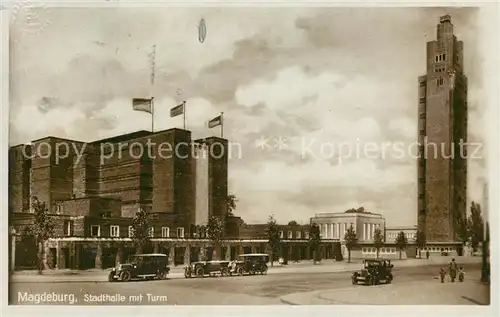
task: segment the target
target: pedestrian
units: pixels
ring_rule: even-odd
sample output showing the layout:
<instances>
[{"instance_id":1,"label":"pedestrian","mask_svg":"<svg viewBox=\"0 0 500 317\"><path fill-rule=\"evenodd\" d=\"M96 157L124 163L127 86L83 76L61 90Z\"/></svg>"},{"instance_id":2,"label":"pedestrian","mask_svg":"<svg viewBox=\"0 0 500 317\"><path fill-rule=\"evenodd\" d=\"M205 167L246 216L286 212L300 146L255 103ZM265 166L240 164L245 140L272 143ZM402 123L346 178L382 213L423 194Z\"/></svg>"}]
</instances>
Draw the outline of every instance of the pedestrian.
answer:
<instances>
[{"instance_id":1,"label":"pedestrian","mask_svg":"<svg viewBox=\"0 0 500 317\"><path fill-rule=\"evenodd\" d=\"M440 277L441 283L444 283L445 278L446 274L446 270L445 272L444 268L441 268L440 273Z\"/></svg>"},{"instance_id":2,"label":"pedestrian","mask_svg":"<svg viewBox=\"0 0 500 317\"><path fill-rule=\"evenodd\" d=\"M429 259L430 253L429 255L429 250L426 250L426 258Z\"/></svg>"},{"instance_id":3,"label":"pedestrian","mask_svg":"<svg viewBox=\"0 0 500 317\"><path fill-rule=\"evenodd\" d=\"M457 273L458 267L457 263L456 263L454 258L452 258L452 260L449 265L449 272L451 280L451 282L454 282Z\"/></svg>"}]
</instances>

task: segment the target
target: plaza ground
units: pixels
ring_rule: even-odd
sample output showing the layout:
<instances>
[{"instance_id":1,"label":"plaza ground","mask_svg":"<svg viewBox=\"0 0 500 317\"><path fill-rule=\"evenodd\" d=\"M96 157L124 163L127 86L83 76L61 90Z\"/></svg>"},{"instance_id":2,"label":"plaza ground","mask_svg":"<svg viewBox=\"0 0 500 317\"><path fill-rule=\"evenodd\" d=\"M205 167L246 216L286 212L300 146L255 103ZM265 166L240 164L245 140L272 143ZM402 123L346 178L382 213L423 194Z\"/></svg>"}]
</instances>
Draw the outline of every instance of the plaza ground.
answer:
<instances>
[{"instance_id":1,"label":"plaza ground","mask_svg":"<svg viewBox=\"0 0 500 317\"><path fill-rule=\"evenodd\" d=\"M31 304L20 300L19 293L27 292L33 294L48 292L63 294L74 294L78 305L135 305L139 304L164 305L287 305L342 304L438 304L459 304L480 305L489 304L489 286L478 283L479 279L481 264L475 259L463 264L467 273L465 283L448 283L442 284L435 278L446 259L442 259L439 264L428 260L395 261L393 284L369 287L351 285L350 272L360 268L360 263L349 264L332 262L315 265L303 263L280 267L269 268L269 275L244 276L184 279L181 270L172 273L168 280L156 281L141 281L125 283L110 283L106 281L106 271L75 274L47 274L41 277L34 274L17 274L12 277L9 291L11 304ZM96 297L103 294L111 296L107 299ZM55 304L69 304L63 301ZM420 288L422 292L413 292ZM117 294L121 297L118 301ZM156 296L157 301L152 300Z\"/></svg>"}]
</instances>

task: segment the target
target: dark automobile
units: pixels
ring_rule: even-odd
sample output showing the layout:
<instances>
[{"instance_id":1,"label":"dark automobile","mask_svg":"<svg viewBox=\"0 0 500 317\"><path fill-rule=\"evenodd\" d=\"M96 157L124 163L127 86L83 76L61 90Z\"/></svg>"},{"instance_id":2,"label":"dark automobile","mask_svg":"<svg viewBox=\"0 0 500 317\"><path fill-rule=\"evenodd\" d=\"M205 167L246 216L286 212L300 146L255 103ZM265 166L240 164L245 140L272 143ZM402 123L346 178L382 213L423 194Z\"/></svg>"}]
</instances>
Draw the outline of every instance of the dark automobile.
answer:
<instances>
[{"instance_id":1,"label":"dark automobile","mask_svg":"<svg viewBox=\"0 0 500 317\"><path fill-rule=\"evenodd\" d=\"M364 267L361 271L352 273L352 284L357 284L361 282L366 285L376 285L383 281L388 284L392 282L393 278L392 269L394 266L389 260L377 259L365 259L364 262Z\"/></svg>"},{"instance_id":2,"label":"dark automobile","mask_svg":"<svg viewBox=\"0 0 500 317\"><path fill-rule=\"evenodd\" d=\"M111 270L108 276L108 280L111 282L118 281L122 281L126 282L132 279L165 279L170 271L168 264L168 257L164 254L141 254L132 256L130 262L119 264Z\"/></svg>"},{"instance_id":3,"label":"dark automobile","mask_svg":"<svg viewBox=\"0 0 500 317\"><path fill-rule=\"evenodd\" d=\"M184 272L185 278L190 278L194 276L198 277L213 276L218 275L223 276L227 276L229 273L228 267L229 261L201 261L197 262L194 262L189 265L185 267Z\"/></svg>"},{"instance_id":4,"label":"dark automobile","mask_svg":"<svg viewBox=\"0 0 500 317\"><path fill-rule=\"evenodd\" d=\"M269 258L268 254L243 254L239 256L241 260L235 261L230 265L230 269L229 274L231 275L235 274L240 276L246 274L254 275L258 273L263 274L261 275L267 274L268 268L267 263Z\"/></svg>"}]
</instances>

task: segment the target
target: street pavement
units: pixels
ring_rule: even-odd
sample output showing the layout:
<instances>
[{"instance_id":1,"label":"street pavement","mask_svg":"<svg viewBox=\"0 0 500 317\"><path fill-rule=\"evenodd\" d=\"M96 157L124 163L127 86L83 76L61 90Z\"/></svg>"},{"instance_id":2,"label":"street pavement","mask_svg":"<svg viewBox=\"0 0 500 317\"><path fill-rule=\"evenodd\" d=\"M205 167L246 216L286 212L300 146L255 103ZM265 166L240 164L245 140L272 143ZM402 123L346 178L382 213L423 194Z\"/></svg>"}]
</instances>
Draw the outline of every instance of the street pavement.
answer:
<instances>
[{"instance_id":1,"label":"street pavement","mask_svg":"<svg viewBox=\"0 0 500 317\"><path fill-rule=\"evenodd\" d=\"M351 283L349 271L358 269L362 266L358 264L335 263L328 266L325 262L320 265L297 264L281 267L270 268L268 275L199 278L185 279L180 271L173 273L167 280L155 281L141 281L125 283L119 282L111 283L106 281L105 274L101 272L102 279L96 279L96 274L74 274L57 281L61 276L47 274L42 276L23 274L15 274L12 278L9 291L11 304L35 304L37 296L28 296L39 294L51 295L54 299L50 302L46 301L40 304L113 305L136 305L140 304L161 305L260 305L313 304L320 300L322 304L342 304L342 299L339 294L343 294L354 287ZM415 266L408 260L406 265L395 263L393 284L385 286L393 289L390 293L396 292L396 288L401 286L409 303L421 304L423 299L416 297L412 303L410 284L421 283L426 291L450 286L434 279L442 265L431 261L420 260L424 266ZM467 273L467 278L478 280L475 276L479 274L480 263L468 263L463 265ZM380 286L369 287L357 286L355 292L368 292L355 295L355 297L362 298L368 294L378 294ZM466 293L469 283L455 284L464 291L464 296L474 296ZM293 295L300 293L305 302L294 302ZM472 300L477 304L483 303L480 298ZM339 297L339 302L331 299ZM470 289L474 294L478 291ZM375 296L373 301L379 301Z\"/></svg>"},{"instance_id":2,"label":"street pavement","mask_svg":"<svg viewBox=\"0 0 500 317\"><path fill-rule=\"evenodd\" d=\"M490 305L490 287L480 282L480 270L473 270L467 274L467 276L463 283L457 281L453 283L448 278L445 283L441 283L439 279L430 279L373 286L353 286L342 289L324 290L301 293L290 294L281 297L282 302L291 305L409 305Z\"/></svg>"}]
</instances>

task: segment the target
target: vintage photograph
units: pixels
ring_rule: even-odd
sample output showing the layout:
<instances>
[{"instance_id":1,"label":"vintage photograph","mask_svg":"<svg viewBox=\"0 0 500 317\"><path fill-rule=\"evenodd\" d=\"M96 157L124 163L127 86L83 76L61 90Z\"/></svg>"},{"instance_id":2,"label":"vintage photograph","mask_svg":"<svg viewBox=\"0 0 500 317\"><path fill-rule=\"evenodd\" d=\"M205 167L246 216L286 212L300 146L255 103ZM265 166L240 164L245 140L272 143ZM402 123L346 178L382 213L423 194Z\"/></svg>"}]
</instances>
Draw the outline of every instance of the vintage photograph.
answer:
<instances>
[{"instance_id":1,"label":"vintage photograph","mask_svg":"<svg viewBox=\"0 0 500 317\"><path fill-rule=\"evenodd\" d=\"M492 181L488 167L488 105L486 80L484 9L477 7L174 7L55 7L16 2L9 10L8 253L9 305L490 305L489 190Z\"/></svg>"}]
</instances>

